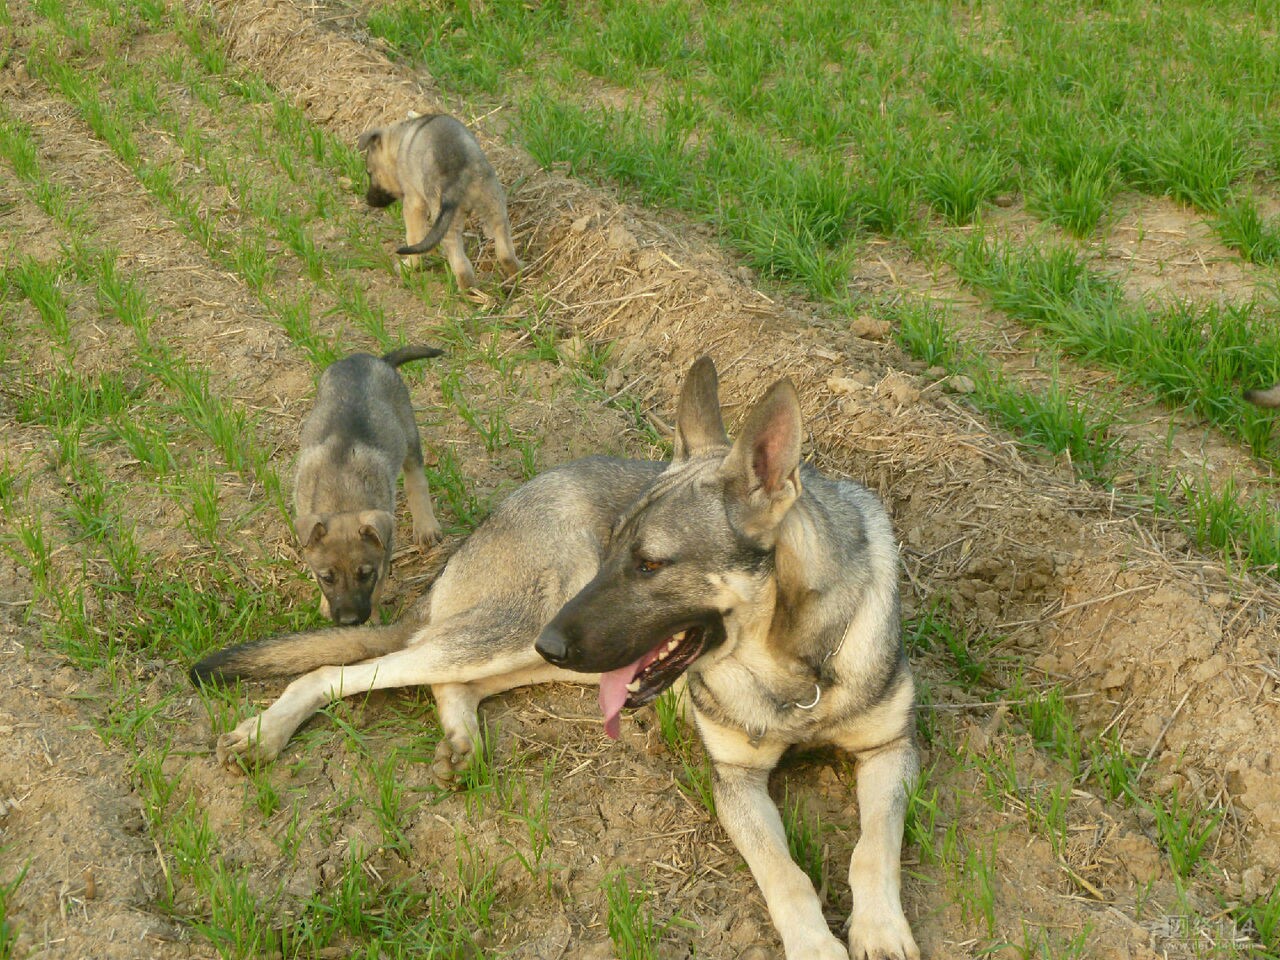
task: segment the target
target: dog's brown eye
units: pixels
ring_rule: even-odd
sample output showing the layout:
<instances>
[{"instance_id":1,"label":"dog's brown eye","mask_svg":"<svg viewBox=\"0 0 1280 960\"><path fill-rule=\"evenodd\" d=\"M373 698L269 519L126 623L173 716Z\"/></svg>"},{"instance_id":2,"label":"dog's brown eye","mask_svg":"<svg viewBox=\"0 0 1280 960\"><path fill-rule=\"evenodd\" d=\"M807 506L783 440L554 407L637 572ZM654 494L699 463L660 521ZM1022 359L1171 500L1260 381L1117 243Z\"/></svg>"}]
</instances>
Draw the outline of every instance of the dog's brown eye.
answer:
<instances>
[{"instance_id":1,"label":"dog's brown eye","mask_svg":"<svg viewBox=\"0 0 1280 960\"><path fill-rule=\"evenodd\" d=\"M357 572L358 579L362 582L366 582L374 578L376 574L376 570L371 568L362 568Z\"/></svg>"},{"instance_id":2,"label":"dog's brown eye","mask_svg":"<svg viewBox=\"0 0 1280 960\"><path fill-rule=\"evenodd\" d=\"M319 579L326 584L332 584L336 581L334 575L330 570L319 574Z\"/></svg>"},{"instance_id":3,"label":"dog's brown eye","mask_svg":"<svg viewBox=\"0 0 1280 960\"><path fill-rule=\"evenodd\" d=\"M650 574L660 569L666 565L667 561L647 558L637 558L636 567L639 572L646 574Z\"/></svg>"}]
</instances>

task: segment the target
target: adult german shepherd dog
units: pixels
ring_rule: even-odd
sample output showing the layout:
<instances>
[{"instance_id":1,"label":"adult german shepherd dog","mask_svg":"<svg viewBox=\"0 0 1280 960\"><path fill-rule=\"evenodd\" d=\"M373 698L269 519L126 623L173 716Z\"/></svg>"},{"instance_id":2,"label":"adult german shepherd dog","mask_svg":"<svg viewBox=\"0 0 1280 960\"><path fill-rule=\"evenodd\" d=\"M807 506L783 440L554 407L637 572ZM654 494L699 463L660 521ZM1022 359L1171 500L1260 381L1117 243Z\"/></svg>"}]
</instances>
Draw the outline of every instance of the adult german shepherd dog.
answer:
<instances>
[{"instance_id":1,"label":"adult german shepherd dog","mask_svg":"<svg viewBox=\"0 0 1280 960\"><path fill-rule=\"evenodd\" d=\"M221 737L216 750L223 763L272 760L303 721L332 700L384 687L432 685L445 733L437 752L436 773L445 778L466 762L478 738L477 704L486 696L521 685L554 680L598 680L606 730L616 736L620 709L648 703L683 676L694 721L712 761L717 816L756 877L789 959L915 958L920 955L900 904L900 853L907 799L919 765L913 741L913 682L900 639L896 541L883 506L868 490L847 480L828 478L800 463L802 428L797 394L790 381L779 381L751 411L736 442L730 443L721 419L715 366L705 357L693 365L679 398L674 458L670 464L597 458L576 461L543 473L508 497L450 560L430 594L426 622L333 629L243 644L213 655L191 669L196 680L312 671L294 681L271 707ZM856 754L861 832L849 865L852 900L847 949L829 930L813 885L790 857L779 813L766 791L768 775L789 745L834 743Z\"/></svg>"}]
</instances>

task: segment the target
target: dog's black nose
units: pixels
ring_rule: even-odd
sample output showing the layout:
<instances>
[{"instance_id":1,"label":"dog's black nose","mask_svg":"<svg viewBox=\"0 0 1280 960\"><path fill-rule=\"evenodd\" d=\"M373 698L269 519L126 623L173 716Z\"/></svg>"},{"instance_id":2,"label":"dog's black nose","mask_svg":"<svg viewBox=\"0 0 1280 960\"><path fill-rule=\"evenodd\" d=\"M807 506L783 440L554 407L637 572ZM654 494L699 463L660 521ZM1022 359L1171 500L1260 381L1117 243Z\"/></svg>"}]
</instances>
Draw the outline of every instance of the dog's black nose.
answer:
<instances>
[{"instance_id":1,"label":"dog's black nose","mask_svg":"<svg viewBox=\"0 0 1280 960\"><path fill-rule=\"evenodd\" d=\"M561 665L567 661L569 653L569 648L567 640L561 632L553 626L548 625L544 629L535 643L535 649L545 660L555 665Z\"/></svg>"},{"instance_id":2,"label":"dog's black nose","mask_svg":"<svg viewBox=\"0 0 1280 960\"><path fill-rule=\"evenodd\" d=\"M338 611L333 618L335 623L340 626L355 626L365 623L369 618L371 614L371 609L367 610L360 608L351 609L347 608Z\"/></svg>"}]
</instances>

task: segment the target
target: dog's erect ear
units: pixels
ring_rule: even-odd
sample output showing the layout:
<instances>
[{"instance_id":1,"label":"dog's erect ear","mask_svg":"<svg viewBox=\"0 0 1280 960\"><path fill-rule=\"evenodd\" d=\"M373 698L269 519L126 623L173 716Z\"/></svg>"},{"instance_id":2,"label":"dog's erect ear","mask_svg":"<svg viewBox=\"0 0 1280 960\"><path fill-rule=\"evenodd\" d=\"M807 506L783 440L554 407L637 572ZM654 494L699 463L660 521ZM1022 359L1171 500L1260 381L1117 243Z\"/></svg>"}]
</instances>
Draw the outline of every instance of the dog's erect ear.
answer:
<instances>
[{"instance_id":1,"label":"dog's erect ear","mask_svg":"<svg viewBox=\"0 0 1280 960\"><path fill-rule=\"evenodd\" d=\"M369 541L384 549L391 545L394 532L394 518L392 514L386 511L376 510L361 511L358 517L360 523L359 534L362 539Z\"/></svg>"},{"instance_id":2,"label":"dog's erect ear","mask_svg":"<svg viewBox=\"0 0 1280 960\"><path fill-rule=\"evenodd\" d=\"M381 137L382 133L381 129L373 129L361 133L357 142L357 149L362 152L368 152L368 150L377 145Z\"/></svg>"},{"instance_id":3,"label":"dog's erect ear","mask_svg":"<svg viewBox=\"0 0 1280 960\"><path fill-rule=\"evenodd\" d=\"M789 379L775 384L749 413L738 438L721 468L731 493L743 510L743 521L747 533L765 542L771 541L772 533L801 491L799 468L802 433L802 422L797 391Z\"/></svg>"},{"instance_id":4,"label":"dog's erect ear","mask_svg":"<svg viewBox=\"0 0 1280 960\"><path fill-rule=\"evenodd\" d=\"M694 363L685 379L677 406L677 420L674 441L674 461L681 461L715 448L727 446L729 442L722 420L718 396L718 377L711 357L703 356Z\"/></svg>"},{"instance_id":5,"label":"dog's erect ear","mask_svg":"<svg viewBox=\"0 0 1280 960\"><path fill-rule=\"evenodd\" d=\"M295 519L295 530L301 546L306 549L317 543L324 538L327 533L327 526L321 516L316 514L301 515Z\"/></svg>"}]
</instances>

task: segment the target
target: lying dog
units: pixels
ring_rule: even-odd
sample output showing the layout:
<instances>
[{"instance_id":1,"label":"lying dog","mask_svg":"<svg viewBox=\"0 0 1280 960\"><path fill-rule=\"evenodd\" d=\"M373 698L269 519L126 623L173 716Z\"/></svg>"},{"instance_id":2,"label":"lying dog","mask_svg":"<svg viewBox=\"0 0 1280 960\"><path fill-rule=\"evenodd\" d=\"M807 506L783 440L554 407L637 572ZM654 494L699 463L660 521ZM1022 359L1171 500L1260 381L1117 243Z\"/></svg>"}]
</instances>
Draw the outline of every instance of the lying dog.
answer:
<instances>
[{"instance_id":1,"label":"lying dog","mask_svg":"<svg viewBox=\"0 0 1280 960\"><path fill-rule=\"evenodd\" d=\"M274 705L218 739L217 754L223 763L272 760L302 722L331 700L380 688L431 684L445 734L437 750L436 773L446 777L466 763L478 740L477 704L485 697L516 686L598 673L606 732L616 737L621 709L646 704L684 676L695 723L713 764L716 814L753 872L790 960L920 956L900 903L900 853L908 795L919 768L913 741L913 682L900 638L895 537L883 507L871 492L849 481L827 478L800 463L801 419L796 392L788 380L776 384L748 415L738 442L730 444L722 424L714 366L705 357L693 366L681 391L672 464L591 458L546 471L508 497L450 560L433 589L427 623L303 633L240 645L210 656L192 668L193 680L262 676L319 667L290 684ZM779 813L767 794L767 778L787 746L829 742L854 752L859 762L857 793L862 830L849 867L853 899L847 949L830 932L812 883L790 857Z\"/></svg>"},{"instance_id":2,"label":"lying dog","mask_svg":"<svg viewBox=\"0 0 1280 960\"><path fill-rule=\"evenodd\" d=\"M357 148L365 153L369 182L366 199L369 206L381 208L401 199L406 232L406 244L396 251L405 256L425 254L440 243L461 290L475 285L474 269L466 253L462 232L469 213L478 215L488 236L494 240L499 263L510 278L523 268L514 251L502 185L478 143L461 123L447 115L427 114L360 134Z\"/></svg>"},{"instance_id":3,"label":"lying dog","mask_svg":"<svg viewBox=\"0 0 1280 960\"><path fill-rule=\"evenodd\" d=\"M390 567L395 521L396 478L403 468L405 490L414 525L414 541L424 546L441 538L425 476L421 444L408 390L395 368L408 361L439 356L442 350L418 345L394 351L380 358L360 353L335 362L321 375L314 407L303 422L295 483L295 527L304 557L321 589L321 611L339 625L363 624L378 604Z\"/></svg>"}]
</instances>

